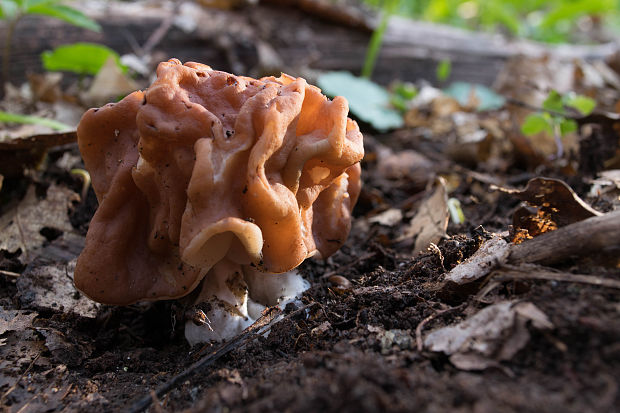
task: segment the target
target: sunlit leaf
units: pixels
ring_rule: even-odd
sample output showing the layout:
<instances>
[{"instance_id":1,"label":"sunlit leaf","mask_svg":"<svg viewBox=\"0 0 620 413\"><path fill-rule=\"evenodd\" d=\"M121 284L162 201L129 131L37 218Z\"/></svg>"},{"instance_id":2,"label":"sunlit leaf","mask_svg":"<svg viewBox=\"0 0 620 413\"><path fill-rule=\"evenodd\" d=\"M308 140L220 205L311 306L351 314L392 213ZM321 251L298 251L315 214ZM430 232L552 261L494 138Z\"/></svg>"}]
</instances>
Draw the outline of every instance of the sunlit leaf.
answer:
<instances>
[{"instance_id":1,"label":"sunlit leaf","mask_svg":"<svg viewBox=\"0 0 620 413\"><path fill-rule=\"evenodd\" d=\"M97 74L108 58L112 56L120 67L123 67L120 62L120 57L116 52L102 45L87 43L78 43L74 44L61 46L51 51L47 51L41 54L44 68L49 71L68 71L84 75L92 75Z\"/></svg>"},{"instance_id":2,"label":"sunlit leaf","mask_svg":"<svg viewBox=\"0 0 620 413\"><path fill-rule=\"evenodd\" d=\"M18 14L19 10L18 4L14 1L8 0L0 0L0 18L5 19L13 19Z\"/></svg>"},{"instance_id":3,"label":"sunlit leaf","mask_svg":"<svg viewBox=\"0 0 620 413\"><path fill-rule=\"evenodd\" d=\"M34 124L48 127L55 130L68 130L72 129L72 127L63 123L56 121L52 119L33 116L23 115L1 111L0 112L0 123L7 123L30 124Z\"/></svg>"},{"instance_id":4,"label":"sunlit leaf","mask_svg":"<svg viewBox=\"0 0 620 413\"><path fill-rule=\"evenodd\" d=\"M593 99L586 96L580 95L575 95L567 97L565 101L565 105L574 109L575 109L585 116L590 114L596 106L596 101Z\"/></svg>"},{"instance_id":5,"label":"sunlit leaf","mask_svg":"<svg viewBox=\"0 0 620 413\"><path fill-rule=\"evenodd\" d=\"M521 132L525 135L530 136L541 132L546 131L550 133L552 132L551 126L549 121L544 115L540 114L530 114L525 120L521 127Z\"/></svg>"},{"instance_id":6,"label":"sunlit leaf","mask_svg":"<svg viewBox=\"0 0 620 413\"><path fill-rule=\"evenodd\" d=\"M551 91L545 100L542 105L543 109L554 112L564 113L564 105L562 95L555 90L551 90Z\"/></svg>"},{"instance_id":7,"label":"sunlit leaf","mask_svg":"<svg viewBox=\"0 0 620 413\"><path fill-rule=\"evenodd\" d=\"M329 96L343 96L348 100L351 113L361 120L368 123L377 130L384 131L400 127L403 125L403 119L397 110L391 108L390 101L390 95L384 88L367 79L357 77L348 72L328 72L320 76L317 80L318 86Z\"/></svg>"},{"instance_id":8,"label":"sunlit leaf","mask_svg":"<svg viewBox=\"0 0 620 413\"><path fill-rule=\"evenodd\" d=\"M95 21L85 15L80 11L71 7L59 4L50 3L48 2L29 6L26 12L30 14L36 14L56 18L67 22L73 25L95 31L99 32L101 29L100 25Z\"/></svg>"}]
</instances>

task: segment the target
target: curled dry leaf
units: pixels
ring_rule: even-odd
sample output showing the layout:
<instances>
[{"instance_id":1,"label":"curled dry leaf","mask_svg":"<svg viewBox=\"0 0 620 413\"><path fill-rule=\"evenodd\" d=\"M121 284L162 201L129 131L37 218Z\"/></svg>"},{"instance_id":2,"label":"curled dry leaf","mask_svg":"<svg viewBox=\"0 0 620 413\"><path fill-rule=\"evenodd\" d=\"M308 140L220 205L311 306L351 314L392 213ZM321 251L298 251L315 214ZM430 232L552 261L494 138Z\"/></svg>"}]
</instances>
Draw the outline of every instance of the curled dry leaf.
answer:
<instances>
[{"instance_id":1,"label":"curled dry leaf","mask_svg":"<svg viewBox=\"0 0 620 413\"><path fill-rule=\"evenodd\" d=\"M438 243L441 238L445 235L449 219L448 200L445 181L443 178L438 178L433 188L432 193L420 206L417 213L410 222L404 233L399 239L415 238L414 247L412 253L416 255L423 251L432 243Z\"/></svg>"},{"instance_id":2,"label":"curled dry leaf","mask_svg":"<svg viewBox=\"0 0 620 413\"><path fill-rule=\"evenodd\" d=\"M511 301L505 301L487 307L457 325L444 327L430 333L424 341L424 346L431 351L445 353L456 367L466 370L480 370L496 365L500 361L509 360L528 343L530 337L527 327L529 321L534 328L541 329L552 329L553 325L544 313L533 304L529 302L516 303Z\"/></svg>"},{"instance_id":3,"label":"curled dry leaf","mask_svg":"<svg viewBox=\"0 0 620 413\"><path fill-rule=\"evenodd\" d=\"M595 216L600 216L601 213L593 209L578 196L563 180L539 177L530 180L523 191L505 188L495 187L501 191L513 195L535 208L530 210L522 208L517 210L513 218L513 241L518 243L543 233Z\"/></svg>"}]
</instances>

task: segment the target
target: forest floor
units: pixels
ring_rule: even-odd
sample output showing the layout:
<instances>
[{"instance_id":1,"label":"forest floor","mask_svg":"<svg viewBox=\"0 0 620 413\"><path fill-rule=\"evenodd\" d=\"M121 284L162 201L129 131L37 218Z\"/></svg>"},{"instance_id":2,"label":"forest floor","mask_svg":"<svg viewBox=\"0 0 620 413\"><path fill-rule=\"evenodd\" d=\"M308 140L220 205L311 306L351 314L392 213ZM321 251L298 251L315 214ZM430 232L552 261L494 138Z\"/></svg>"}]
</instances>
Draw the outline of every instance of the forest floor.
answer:
<instances>
[{"instance_id":1,"label":"forest floor","mask_svg":"<svg viewBox=\"0 0 620 413\"><path fill-rule=\"evenodd\" d=\"M117 307L94 304L74 289L71 275L97 201L91 187L82 198L82 181L69 171L82 165L74 142L50 148L44 166L19 178L4 177L1 196L0 295L0 407L5 412L69 411L90 412L162 411L265 412L449 411L454 412L620 412L620 238L617 230L592 250L587 236L580 239L585 253L557 249L557 259L508 261L501 256L469 271L474 279L461 283L447 281L451 273L483 246L499 240L524 243L617 210L619 195L618 150L617 120L609 113L580 120L580 128L559 160L551 137L548 152L517 134L510 123L519 107L480 112L445 100L440 111L427 101L408 112L407 128L380 134L363 125L366 155L362 163L363 186L348 241L336 254L324 261L306 260L299 269L312 285L299 302L264 317L262 329L256 327L229 343L190 347L183 337L183 319L174 300ZM557 181L524 195L514 191L525 187L530 179L545 177L564 181L588 206L575 213L573 193L568 199ZM461 140L464 124L486 133L484 140ZM448 207L458 199L465 221L456 225ZM545 202L538 205L532 199L546 195ZM524 209L534 216L524 220Z\"/></svg>"}]
</instances>

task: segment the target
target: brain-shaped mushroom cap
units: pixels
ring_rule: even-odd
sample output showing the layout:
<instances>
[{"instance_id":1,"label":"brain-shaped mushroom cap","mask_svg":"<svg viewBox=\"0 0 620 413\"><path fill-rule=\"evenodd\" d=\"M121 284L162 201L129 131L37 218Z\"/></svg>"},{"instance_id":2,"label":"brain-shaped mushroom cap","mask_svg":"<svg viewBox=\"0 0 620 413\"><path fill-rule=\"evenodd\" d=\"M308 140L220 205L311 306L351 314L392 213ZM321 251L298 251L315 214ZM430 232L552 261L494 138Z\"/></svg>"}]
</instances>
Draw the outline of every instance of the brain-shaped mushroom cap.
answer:
<instances>
[{"instance_id":1,"label":"brain-shaped mushroom cap","mask_svg":"<svg viewBox=\"0 0 620 413\"><path fill-rule=\"evenodd\" d=\"M182 64L174 59L158 65L157 79L147 90L134 92L119 102L86 112L78 127L79 147L100 205L91 221L84 249L78 260L74 279L76 287L96 301L122 305L144 300L175 298L189 294L217 262L225 258L241 264L252 264L263 271L276 273L288 271L316 252L325 257L335 252L344 242L350 229L351 211L360 191L360 161L363 156L362 136L356 123L347 117L348 105L344 98L327 99L318 88L307 84L304 79L286 76L255 79L228 74L197 63Z\"/></svg>"}]
</instances>

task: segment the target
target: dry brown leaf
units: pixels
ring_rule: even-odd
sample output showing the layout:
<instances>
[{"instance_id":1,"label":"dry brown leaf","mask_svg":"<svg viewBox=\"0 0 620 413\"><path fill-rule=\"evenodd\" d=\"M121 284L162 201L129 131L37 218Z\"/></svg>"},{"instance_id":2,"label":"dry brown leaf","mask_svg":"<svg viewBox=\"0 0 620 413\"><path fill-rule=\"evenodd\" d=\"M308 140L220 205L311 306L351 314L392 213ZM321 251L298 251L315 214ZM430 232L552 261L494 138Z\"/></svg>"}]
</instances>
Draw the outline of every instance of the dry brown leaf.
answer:
<instances>
[{"instance_id":1,"label":"dry brown leaf","mask_svg":"<svg viewBox=\"0 0 620 413\"><path fill-rule=\"evenodd\" d=\"M518 242L594 216L603 215L592 208L586 203L562 180L547 178L534 178L528 182L525 190L521 191L512 189L497 187L500 191L514 195L534 208L522 208L517 210L513 217L513 241Z\"/></svg>"},{"instance_id":2,"label":"dry brown leaf","mask_svg":"<svg viewBox=\"0 0 620 413\"><path fill-rule=\"evenodd\" d=\"M45 345L51 354L52 361L74 367L82 365L83 361L91 355L95 346L88 342L75 340L70 336L58 330L51 328L36 328L36 331L45 338Z\"/></svg>"},{"instance_id":3,"label":"dry brown leaf","mask_svg":"<svg viewBox=\"0 0 620 413\"><path fill-rule=\"evenodd\" d=\"M22 249L21 261L25 263L30 262L33 257L28 255L34 249L42 245L47 239L40 232L45 227L64 232L72 232L73 228L69 220L68 209L72 202L78 195L70 189L52 184L47 191L45 199L39 200L36 195L34 185L29 188L23 200L16 206L0 217L0 231L3 235L0 239L0 248L12 252Z\"/></svg>"},{"instance_id":4,"label":"dry brown leaf","mask_svg":"<svg viewBox=\"0 0 620 413\"><path fill-rule=\"evenodd\" d=\"M64 265L57 263L45 266L33 266L34 268L28 269L17 279L18 297L22 307L36 309L40 311L47 311L78 315L85 318L95 318L101 305L80 294L74 287L72 280L76 259Z\"/></svg>"},{"instance_id":5,"label":"dry brown leaf","mask_svg":"<svg viewBox=\"0 0 620 413\"><path fill-rule=\"evenodd\" d=\"M378 172L384 177L391 180L400 179L408 179L414 182L418 185L424 187L432 175L433 167L433 163L427 158L418 152L411 150L405 150L395 153L387 147L381 147L377 152L377 156L378 160L377 167Z\"/></svg>"},{"instance_id":6,"label":"dry brown leaf","mask_svg":"<svg viewBox=\"0 0 620 413\"><path fill-rule=\"evenodd\" d=\"M105 102L112 100L116 100L119 96L124 96L138 89L138 85L126 74L122 72L114 58L110 57L102 67L94 79L92 84L88 91L83 95L83 100L89 104L94 106L98 106Z\"/></svg>"},{"instance_id":7,"label":"dry brown leaf","mask_svg":"<svg viewBox=\"0 0 620 413\"><path fill-rule=\"evenodd\" d=\"M62 92L60 87L60 83L62 79L62 73L58 72L46 72L48 73L40 74L33 73L27 75L30 88L32 93L32 97L35 102L40 101L49 103L53 103L59 100L62 96Z\"/></svg>"},{"instance_id":8,"label":"dry brown leaf","mask_svg":"<svg viewBox=\"0 0 620 413\"><path fill-rule=\"evenodd\" d=\"M530 336L526 325L530 321L533 327L539 329L552 329L553 325L544 313L533 304L529 302L516 303L511 301L505 301L487 307L456 325L441 328L430 333L424 341L424 346L431 351L444 353L450 357L450 361L458 368L466 370L478 370L497 365L499 361L509 360L529 342Z\"/></svg>"},{"instance_id":9,"label":"dry brown leaf","mask_svg":"<svg viewBox=\"0 0 620 413\"><path fill-rule=\"evenodd\" d=\"M30 327L32 327L32 322L38 314L32 311L16 310L6 310L0 306L0 335L1 335L8 331L20 331Z\"/></svg>"},{"instance_id":10,"label":"dry brown leaf","mask_svg":"<svg viewBox=\"0 0 620 413\"><path fill-rule=\"evenodd\" d=\"M404 234L398 239L415 238L414 248L412 252L415 256L426 249L431 243L438 243L441 238L445 236L449 218L448 201L445 180L442 178L438 178L435 183L432 194L421 204L416 214L405 229Z\"/></svg>"},{"instance_id":11,"label":"dry brown leaf","mask_svg":"<svg viewBox=\"0 0 620 413\"><path fill-rule=\"evenodd\" d=\"M391 208L383 212L368 219L368 223L377 223L381 225L388 226L393 226L401 222L403 215L402 210L394 208Z\"/></svg>"}]
</instances>

